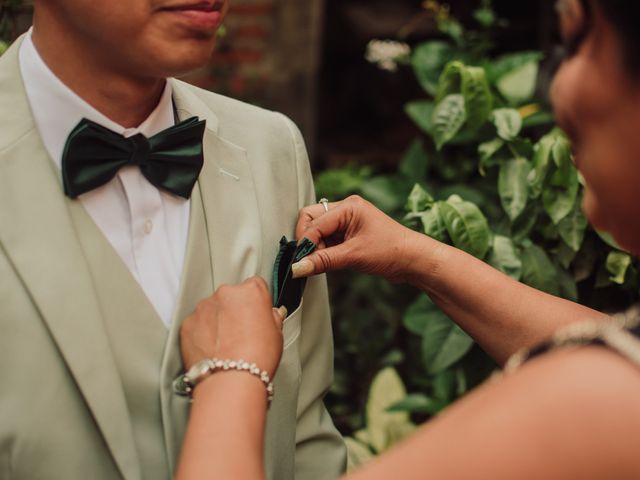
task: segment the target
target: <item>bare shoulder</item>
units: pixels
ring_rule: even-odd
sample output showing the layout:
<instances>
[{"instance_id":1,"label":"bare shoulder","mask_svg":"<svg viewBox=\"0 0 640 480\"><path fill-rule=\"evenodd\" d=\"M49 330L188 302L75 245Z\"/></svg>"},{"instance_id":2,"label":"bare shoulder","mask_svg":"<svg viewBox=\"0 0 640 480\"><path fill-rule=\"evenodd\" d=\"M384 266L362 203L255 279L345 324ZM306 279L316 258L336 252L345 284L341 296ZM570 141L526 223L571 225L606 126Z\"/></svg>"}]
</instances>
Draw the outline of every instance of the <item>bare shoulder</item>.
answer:
<instances>
[{"instance_id":1,"label":"bare shoulder","mask_svg":"<svg viewBox=\"0 0 640 480\"><path fill-rule=\"evenodd\" d=\"M394 470L411 468L403 478L423 478L427 471L434 478L504 478L560 480L614 478L618 480L640 478L640 457L637 453L637 443L640 439L640 369L620 355L601 347L583 347L578 349L557 351L528 362L516 372L490 382L456 404L389 455L368 467L367 475L356 475L354 479L377 479Z\"/></svg>"}]
</instances>

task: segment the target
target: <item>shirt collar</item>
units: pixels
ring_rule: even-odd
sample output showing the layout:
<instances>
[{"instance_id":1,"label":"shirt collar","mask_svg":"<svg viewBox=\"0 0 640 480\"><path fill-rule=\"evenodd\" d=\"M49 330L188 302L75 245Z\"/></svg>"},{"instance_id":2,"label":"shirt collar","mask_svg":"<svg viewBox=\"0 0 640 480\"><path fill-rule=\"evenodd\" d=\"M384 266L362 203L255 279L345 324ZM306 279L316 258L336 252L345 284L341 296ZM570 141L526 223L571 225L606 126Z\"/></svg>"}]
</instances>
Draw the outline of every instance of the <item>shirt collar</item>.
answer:
<instances>
[{"instance_id":1,"label":"shirt collar","mask_svg":"<svg viewBox=\"0 0 640 480\"><path fill-rule=\"evenodd\" d=\"M63 151L68 135L84 117L126 137L140 133L150 137L175 124L172 96L171 82L167 81L158 105L145 121L136 128L125 128L105 116L81 98L61 81L48 67L40 56L32 40L31 29L25 37L19 51L19 64L27 96L36 125L48 153L56 165L60 168Z\"/></svg>"}]
</instances>

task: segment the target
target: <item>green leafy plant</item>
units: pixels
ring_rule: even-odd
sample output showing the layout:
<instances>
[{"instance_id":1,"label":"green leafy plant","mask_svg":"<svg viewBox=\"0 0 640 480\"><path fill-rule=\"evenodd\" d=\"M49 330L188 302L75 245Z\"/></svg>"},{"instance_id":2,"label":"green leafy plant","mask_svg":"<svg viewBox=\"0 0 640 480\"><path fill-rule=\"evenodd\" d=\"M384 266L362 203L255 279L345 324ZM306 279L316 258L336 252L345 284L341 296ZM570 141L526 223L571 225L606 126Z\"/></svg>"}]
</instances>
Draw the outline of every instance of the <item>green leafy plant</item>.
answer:
<instances>
[{"instance_id":1,"label":"green leafy plant","mask_svg":"<svg viewBox=\"0 0 640 480\"><path fill-rule=\"evenodd\" d=\"M468 30L449 15L448 9L435 2L427 2L444 37L415 45L409 62L425 96L409 103L404 110L423 133L408 149L394 175L374 175L369 167L353 167L325 172L318 179L319 192L326 193L325 184L342 185L344 192L330 191L329 195L359 193L415 230L466 251L517 280L547 292L603 310L621 310L638 300L638 263L606 235L591 229L581 209L583 183L573 164L570 142L553 123L553 116L545 102L536 96L542 53L531 51L495 55L491 35L506 24L494 14L489 1L483 1L474 16L479 28ZM398 352L394 364L410 393L393 405L392 410L410 413L417 422L428 418L484 380L496 366L425 294L414 294L413 301L404 297L390 309L401 312L401 327L394 323L378 358L387 358L385 352ZM365 353L372 334L351 347ZM362 309L362 304L347 306L341 303L340 312ZM363 416L351 414L354 426L364 423ZM339 317L338 322L352 322L358 315ZM362 402L354 401L351 409L361 408ZM385 366L369 358L368 365ZM337 337L337 351L342 348ZM329 183L330 178L343 180Z\"/></svg>"},{"instance_id":2,"label":"green leafy plant","mask_svg":"<svg viewBox=\"0 0 640 480\"><path fill-rule=\"evenodd\" d=\"M348 469L351 470L369 461L375 454L379 454L390 448L416 430L416 426L405 411L394 411L394 406L402 402L406 402L406 389L400 377L393 368L387 367L379 372L372 382L366 408L366 426L355 433L353 437L347 437L346 442L348 450Z\"/></svg>"}]
</instances>

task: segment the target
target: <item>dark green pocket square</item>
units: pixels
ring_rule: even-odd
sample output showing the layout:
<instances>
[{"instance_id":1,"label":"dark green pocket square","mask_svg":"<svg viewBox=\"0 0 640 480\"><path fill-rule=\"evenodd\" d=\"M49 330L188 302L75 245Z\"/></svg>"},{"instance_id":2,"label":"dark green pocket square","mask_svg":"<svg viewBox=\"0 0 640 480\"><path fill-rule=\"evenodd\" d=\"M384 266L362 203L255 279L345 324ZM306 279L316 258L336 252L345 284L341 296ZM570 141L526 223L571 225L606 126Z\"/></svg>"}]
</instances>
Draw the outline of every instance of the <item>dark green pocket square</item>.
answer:
<instances>
[{"instance_id":1,"label":"dark green pocket square","mask_svg":"<svg viewBox=\"0 0 640 480\"><path fill-rule=\"evenodd\" d=\"M299 244L294 241L288 241L286 237L281 237L279 253L276 258L273 272L272 285L273 307L285 306L289 314L293 313L300 305L306 282L306 278L292 279L291 266L313 252L317 245L305 238Z\"/></svg>"}]
</instances>

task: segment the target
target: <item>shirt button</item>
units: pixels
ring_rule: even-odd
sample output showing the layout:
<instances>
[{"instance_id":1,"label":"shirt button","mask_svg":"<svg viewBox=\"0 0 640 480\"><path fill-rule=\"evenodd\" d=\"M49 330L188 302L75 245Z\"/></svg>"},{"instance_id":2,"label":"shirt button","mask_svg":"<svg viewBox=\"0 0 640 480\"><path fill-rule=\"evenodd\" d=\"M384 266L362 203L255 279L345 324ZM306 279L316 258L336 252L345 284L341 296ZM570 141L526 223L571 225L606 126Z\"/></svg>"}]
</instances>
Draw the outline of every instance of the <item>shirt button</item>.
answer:
<instances>
[{"instance_id":1,"label":"shirt button","mask_svg":"<svg viewBox=\"0 0 640 480\"><path fill-rule=\"evenodd\" d=\"M148 219L147 219L144 224L144 231L146 235L150 234L153 228L153 224L152 220Z\"/></svg>"}]
</instances>

